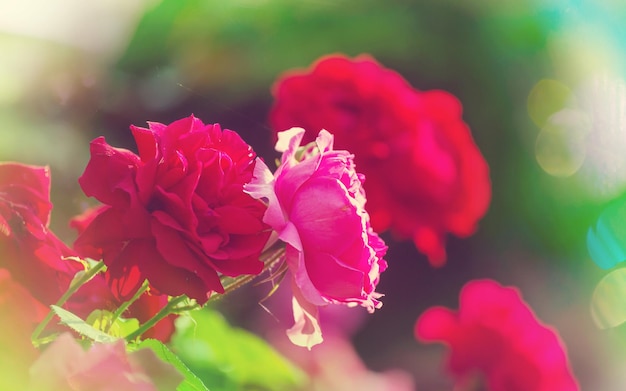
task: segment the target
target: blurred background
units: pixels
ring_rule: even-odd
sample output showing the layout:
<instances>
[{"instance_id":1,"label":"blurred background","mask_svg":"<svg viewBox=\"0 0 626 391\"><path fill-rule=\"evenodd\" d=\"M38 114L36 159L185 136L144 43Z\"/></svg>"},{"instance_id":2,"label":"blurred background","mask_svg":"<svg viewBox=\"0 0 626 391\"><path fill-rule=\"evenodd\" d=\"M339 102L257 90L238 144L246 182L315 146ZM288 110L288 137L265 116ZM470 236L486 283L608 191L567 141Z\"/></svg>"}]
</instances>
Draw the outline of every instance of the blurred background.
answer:
<instances>
[{"instance_id":1,"label":"blurred background","mask_svg":"<svg viewBox=\"0 0 626 391\"><path fill-rule=\"evenodd\" d=\"M362 320L352 335L353 346L367 367L375 371L402 369L412 376L418 390L452 389L442 369L443 347L420 345L413 337L413 323L428 306L441 305L457 308L459 289L472 278L493 278L506 285L517 285L540 319L558 329L583 390L626 390L626 328L600 329L593 324L590 308L593 289L607 272L592 262L587 249L587 233L606 208L619 203L626 188L626 61L626 4L619 0L387 0L229 0L90 0L0 0L0 159L52 167L53 230L70 244L75 236L66 222L94 202L83 195L77 182L89 158L88 141L103 134L111 145L135 149L128 127L153 121L166 123L193 114L207 122L237 131L266 160L275 158L266 116L272 103L271 84L284 70L307 67L323 54L342 53L352 56L368 52L386 67L398 71L418 90L443 89L457 96L464 106L464 118L490 167L493 190L492 204L477 233L469 239L448 238L448 264L435 270L410 242L396 242L386 234L389 266L377 290L385 294L383 308L372 315L354 314ZM249 287L222 301L221 310L231 322L267 337L257 324L272 317L256 303L264 295Z\"/></svg>"}]
</instances>

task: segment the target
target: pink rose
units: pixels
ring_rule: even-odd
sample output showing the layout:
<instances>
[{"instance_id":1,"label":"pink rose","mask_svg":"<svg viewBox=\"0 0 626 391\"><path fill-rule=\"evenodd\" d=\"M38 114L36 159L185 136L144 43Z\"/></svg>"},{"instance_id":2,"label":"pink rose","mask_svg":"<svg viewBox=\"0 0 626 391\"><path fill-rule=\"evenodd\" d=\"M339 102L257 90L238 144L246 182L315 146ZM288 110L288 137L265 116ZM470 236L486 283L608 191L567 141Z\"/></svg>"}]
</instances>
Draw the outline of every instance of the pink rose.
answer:
<instances>
[{"instance_id":1,"label":"pink rose","mask_svg":"<svg viewBox=\"0 0 626 391\"><path fill-rule=\"evenodd\" d=\"M183 379L173 366L161 361L150 349L143 349L127 354L123 339L111 344L95 344L86 352L70 334L62 334L45 350L30 369L30 382L27 391L145 391L174 390Z\"/></svg>"},{"instance_id":2,"label":"pink rose","mask_svg":"<svg viewBox=\"0 0 626 391\"><path fill-rule=\"evenodd\" d=\"M160 293L172 296L185 294L203 304L212 292L223 292L219 275L238 276L244 274L259 274L263 267L259 257L271 231L261 222L266 206L243 192L243 185L253 177L255 153L235 132L221 129L219 125L205 125L197 118L190 116L167 125L149 122L149 128L130 127L138 147L139 156L125 149L113 148L101 137L91 142L91 159L79 181L85 193L96 198L105 205L86 227L74 245L81 252L100 253L108 269L107 278L116 296L123 301L133 295L144 280L148 279L152 288Z\"/></svg>"},{"instance_id":3,"label":"pink rose","mask_svg":"<svg viewBox=\"0 0 626 391\"><path fill-rule=\"evenodd\" d=\"M432 91L422 92L414 89L397 73L383 67L368 55L351 59L338 55L322 57L307 70L290 71L281 76L273 87L275 102L270 114L271 127L277 132L296 126L305 128L304 142L312 141L318 129L328 129L335 137L335 143L338 148L350 150L355 156L355 163L367 179L364 186L368 196L367 209L371 217L372 227L378 232L390 229L398 238L411 238L419 250L427 255L432 265L441 265L446 261L445 236L448 232L463 237L470 235L475 231L477 222L485 213L489 205L491 190L487 164L473 141L469 128L462 119L462 106L455 97L444 91Z\"/></svg>"},{"instance_id":4,"label":"pink rose","mask_svg":"<svg viewBox=\"0 0 626 391\"><path fill-rule=\"evenodd\" d=\"M264 219L278 234L279 238L286 243L286 260L292 275L294 316L296 324L288 331L289 338L297 345L310 347L322 341L317 314L317 307L332 304L362 305L372 312L383 304L376 300L382 295L375 292L380 274L388 266L382 258L387 249L384 243L371 229L368 215L364 208L366 200L361 184L362 178L356 173L352 155L346 151L333 149L333 136L324 130L320 132L314 145L303 151L297 151L304 134L304 129L294 128L279 134L276 150L283 153L281 164L273 177L263 162L258 159L253 181L245 187L253 197L266 199L269 205Z\"/></svg>"},{"instance_id":5,"label":"pink rose","mask_svg":"<svg viewBox=\"0 0 626 391\"><path fill-rule=\"evenodd\" d=\"M420 316L415 327L415 332L418 339L426 342L441 342L450 347L450 354L447 364L447 369L455 378L462 389L472 382L482 381L489 391L571 391L580 389L572 372L566 355L565 348L556 331L540 322L529 307L522 299L517 289L510 287L503 287L493 280L476 280L465 285L460 294L459 310L455 312L447 308L437 307L430 308Z\"/></svg>"},{"instance_id":6,"label":"pink rose","mask_svg":"<svg viewBox=\"0 0 626 391\"><path fill-rule=\"evenodd\" d=\"M48 167L37 167L14 163L0 163L0 267L9 270L12 277L30 291L34 297L45 304L54 304L67 289L72 278L82 267L79 263L62 259L66 256L73 255L72 251L49 230L49 222L52 205L50 201L50 176Z\"/></svg>"}]
</instances>

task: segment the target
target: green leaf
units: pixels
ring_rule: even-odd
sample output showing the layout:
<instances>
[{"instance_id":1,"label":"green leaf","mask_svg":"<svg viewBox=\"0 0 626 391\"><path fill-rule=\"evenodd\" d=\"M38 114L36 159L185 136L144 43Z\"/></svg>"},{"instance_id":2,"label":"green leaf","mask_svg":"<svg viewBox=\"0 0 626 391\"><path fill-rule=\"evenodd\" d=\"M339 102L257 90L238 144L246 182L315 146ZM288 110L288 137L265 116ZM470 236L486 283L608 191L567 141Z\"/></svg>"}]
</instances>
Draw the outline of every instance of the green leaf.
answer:
<instances>
[{"instance_id":1,"label":"green leaf","mask_svg":"<svg viewBox=\"0 0 626 391\"><path fill-rule=\"evenodd\" d=\"M286 359L278 353L262 339L244 330L232 328L218 312L203 309L178 318L176 322L176 332L172 339L172 348L187 365L214 391L250 389L259 390L288 390L295 389L305 381L305 375Z\"/></svg>"},{"instance_id":2,"label":"green leaf","mask_svg":"<svg viewBox=\"0 0 626 391\"><path fill-rule=\"evenodd\" d=\"M177 391L209 391L200 378L193 373L169 348L159 341L154 339L148 339L143 341L139 344L135 345L137 349L148 348L155 352L158 357L164 361L174 366L185 378L181 384L177 387Z\"/></svg>"},{"instance_id":3,"label":"green leaf","mask_svg":"<svg viewBox=\"0 0 626 391\"><path fill-rule=\"evenodd\" d=\"M60 307L51 304L51 308L60 319L61 323L71 328L80 334L96 342L109 343L116 341L118 339L95 328L74 314Z\"/></svg>"},{"instance_id":4,"label":"green leaf","mask_svg":"<svg viewBox=\"0 0 626 391\"><path fill-rule=\"evenodd\" d=\"M140 326L139 321L134 318L127 319L117 317L112 324L111 321L113 317L113 313L109 311L96 309L86 318L86 323L93 326L95 329L103 331L112 336L121 338L134 331Z\"/></svg>"}]
</instances>

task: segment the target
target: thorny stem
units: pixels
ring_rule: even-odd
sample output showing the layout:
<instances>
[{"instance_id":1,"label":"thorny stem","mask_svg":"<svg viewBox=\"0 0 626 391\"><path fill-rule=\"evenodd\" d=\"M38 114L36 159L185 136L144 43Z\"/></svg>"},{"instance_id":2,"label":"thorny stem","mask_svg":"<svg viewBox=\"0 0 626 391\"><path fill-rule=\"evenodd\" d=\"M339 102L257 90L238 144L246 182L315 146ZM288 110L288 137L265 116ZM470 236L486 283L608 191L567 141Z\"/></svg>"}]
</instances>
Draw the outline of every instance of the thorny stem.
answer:
<instances>
[{"instance_id":1,"label":"thorny stem","mask_svg":"<svg viewBox=\"0 0 626 391\"><path fill-rule=\"evenodd\" d=\"M208 302L220 299L225 295L237 289L255 279L259 275L247 275L234 278L228 277L223 277L222 280L225 292L221 295L215 295L210 298ZM265 265L262 272L272 269L282 258L286 249L281 245L279 248L271 250L264 254L262 254L262 260Z\"/></svg>"},{"instance_id":2,"label":"thorny stem","mask_svg":"<svg viewBox=\"0 0 626 391\"><path fill-rule=\"evenodd\" d=\"M178 305L189 299L184 295L171 299L166 306L161 309L158 313L147 321L136 330L125 337L126 341L130 342L135 340L161 320L173 313L177 313L202 308L197 304L182 306ZM224 293L219 295L213 295L208 299L207 303L219 300L221 298L255 279L259 275L246 275L233 278L225 276L220 277L224 288ZM285 250L284 245L277 248L271 248L261 255L261 260L264 264L263 272L269 270L282 260Z\"/></svg>"},{"instance_id":3,"label":"thorny stem","mask_svg":"<svg viewBox=\"0 0 626 391\"><path fill-rule=\"evenodd\" d=\"M104 263L101 261L82 273L79 277L72 280L68 289L55 304L57 307L62 307L73 294L83 285L90 280L105 267ZM43 331L47 325L52 319L55 314L51 309L41 323L36 327L31 336L31 341L35 347L39 346L42 342L37 339Z\"/></svg>"},{"instance_id":4,"label":"thorny stem","mask_svg":"<svg viewBox=\"0 0 626 391\"><path fill-rule=\"evenodd\" d=\"M107 332L112 327L114 323L128 308L131 305L137 300L148 290L149 286L148 280L144 280L142 285L131 299L121 304L113 314Z\"/></svg>"},{"instance_id":5,"label":"thorny stem","mask_svg":"<svg viewBox=\"0 0 626 391\"><path fill-rule=\"evenodd\" d=\"M133 332L124 337L129 342L133 341L144 333L165 317L174 312L176 306L187 299L186 295L181 295L170 300L167 305L162 308L158 313L147 321L137 329Z\"/></svg>"}]
</instances>

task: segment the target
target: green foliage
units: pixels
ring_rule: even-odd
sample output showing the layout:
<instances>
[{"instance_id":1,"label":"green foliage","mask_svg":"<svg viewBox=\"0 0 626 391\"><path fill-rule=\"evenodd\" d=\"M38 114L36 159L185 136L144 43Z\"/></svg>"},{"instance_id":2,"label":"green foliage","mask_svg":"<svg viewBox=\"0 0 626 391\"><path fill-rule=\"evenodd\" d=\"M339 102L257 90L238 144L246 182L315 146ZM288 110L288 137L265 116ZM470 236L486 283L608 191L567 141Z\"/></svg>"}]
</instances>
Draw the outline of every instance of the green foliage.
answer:
<instances>
[{"instance_id":1,"label":"green foliage","mask_svg":"<svg viewBox=\"0 0 626 391\"><path fill-rule=\"evenodd\" d=\"M145 14L118 65L121 70L136 75L144 75L169 67L176 68L184 77L183 82L195 91L209 90L213 93L220 89L220 99L224 100L231 94L235 96L244 95L266 94L276 76L291 67L305 67L319 56L339 52L348 54L373 53L379 58L409 53L416 40L423 40L412 18L403 6L390 6L375 0L344 0L331 2L282 0L267 2L236 0L226 2L194 0L164 0Z\"/></svg>"},{"instance_id":2,"label":"green foliage","mask_svg":"<svg viewBox=\"0 0 626 391\"><path fill-rule=\"evenodd\" d=\"M98 330L101 330L114 337L122 338L139 328L139 323L137 319L126 319L117 317L113 322L113 313L105 310L94 310L88 317L86 321L89 325L91 325Z\"/></svg>"},{"instance_id":3,"label":"green foliage","mask_svg":"<svg viewBox=\"0 0 626 391\"><path fill-rule=\"evenodd\" d=\"M111 343L118 339L102 331L97 329L74 314L58 306L52 305L51 307L54 312L60 319L61 323L69 327L80 334L96 342Z\"/></svg>"},{"instance_id":4,"label":"green foliage","mask_svg":"<svg viewBox=\"0 0 626 391\"><path fill-rule=\"evenodd\" d=\"M197 376L166 346L158 340L148 339L135 346L136 349L147 348L152 349L159 358L175 367L185 378L181 384L177 387L177 391L210 391Z\"/></svg>"},{"instance_id":5,"label":"green foliage","mask_svg":"<svg viewBox=\"0 0 626 391\"><path fill-rule=\"evenodd\" d=\"M205 309L200 311L195 311L186 316L178 317L176 325L177 331L172 340L172 348L187 365L214 391L247 390L294 390L306 380L303 374L261 339L243 330L231 328L224 318L217 312Z\"/></svg>"}]
</instances>

